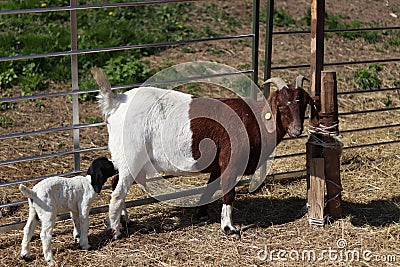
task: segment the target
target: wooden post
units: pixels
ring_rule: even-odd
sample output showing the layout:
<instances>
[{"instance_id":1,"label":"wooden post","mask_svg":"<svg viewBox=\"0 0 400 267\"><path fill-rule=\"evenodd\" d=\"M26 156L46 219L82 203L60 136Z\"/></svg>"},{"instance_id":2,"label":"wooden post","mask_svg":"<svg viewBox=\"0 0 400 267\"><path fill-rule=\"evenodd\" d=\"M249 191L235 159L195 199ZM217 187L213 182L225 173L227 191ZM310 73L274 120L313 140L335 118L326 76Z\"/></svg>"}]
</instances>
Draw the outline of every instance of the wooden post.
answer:
<instances>
[{"instance_id":1,"label":"wooden post","mask_svg":"<svg viewBox=\"0 0 400 267\"><path fill-rule=\"evenodd\" d=\"M324 164L324 158L314 158L310 160L310 182L311 186L308 192L308 211L309 223L314 225L323 226L325 222L324 215L324 210L325 206L324 202L325 190Z\"/></svg>"},{"instance_id":2,"label":"wooden post","mask_svg":"<svg viewBox=\"0 0 400 267\"><path fill-rule=\"evenodd\" d=\"M311 7L311 56L310 60L311 88L311 96L314 100L316 110L311 110L312 113L320 111L320 103L319 99L321 88L321 71L323 70L324 58L324 22L325 0L312 0ZM322 157L322 150L320 147L310 144L313 142L308 142L306 147L307 161L307 168L308 176L309 178L310 168L309 164L312 158ZM318 126L318 123L315 124L315 121L310 120L309 124L314 127ZM313 118L317 116L317 114L311 114L310 118ZM307 187L309 190L309 180L307 180Z\"/></svg>"},{"instance_id":3,"label":"wooden post","mask_svg":"<svg viewBox=\"0 0 400 267\"><path fill-rule=\"evenodd\" d=\"M321 98L320 127L324 130L323 141L325 144L323 147L323 153L325 160L325 175L327 190L327 201L328 213L335 218L342 218L342 212L341 193L342 189L340 175L340 157L342 148L342 144L339 135L338 107L337 98L337 88L336 73L331 71L323 71L321 81L322 85L321 90Z\"/></svg>"},{"instance_id":4,"label":"wooden post","mask_svg":"<svg viewBox=\"0 0 400 267\"><path fill-rule=\"evenodd\" d=\"M312 0L311 7L311 56L310 60L311 66L310 72L311 76L311 97L314 101L316 110L311 110L312 113L310 118L315 118L317 114L320 110L320 102L319 100L321 88L321 71L323 70L324 58L324 22L325 0ZM310 198L311 193L316 185L310 178L313 159L323 157L323 151L321 146L315 145L315 138L322 138L316 132L314 135L310 135L306 146L307 174L307 181L308 203L309 207L308 214L309 218L317 219L317 221L323 219L323 217L318 218L312 217L313 215L320 214L312 209L324 206L324 201L316 198ZM312 120L310 119L309 123L309 127L318 127L319 125L318 121ZM310 220L310 224L314 224L314 220ZM317 165L322 167L323 165Z\"/></svg>"},{"instance_id":5,"label":"wooden post","mask_svg":"<svg viewBox=\"0 0 400 267\"><path fill-rule=\"evenodd\" d=\"M320 96L321 80L321 71L323 70L324 58L324 23L325 1L323 0L312 0L311 9L311 96Z\"/></svg>"}]
</instances>

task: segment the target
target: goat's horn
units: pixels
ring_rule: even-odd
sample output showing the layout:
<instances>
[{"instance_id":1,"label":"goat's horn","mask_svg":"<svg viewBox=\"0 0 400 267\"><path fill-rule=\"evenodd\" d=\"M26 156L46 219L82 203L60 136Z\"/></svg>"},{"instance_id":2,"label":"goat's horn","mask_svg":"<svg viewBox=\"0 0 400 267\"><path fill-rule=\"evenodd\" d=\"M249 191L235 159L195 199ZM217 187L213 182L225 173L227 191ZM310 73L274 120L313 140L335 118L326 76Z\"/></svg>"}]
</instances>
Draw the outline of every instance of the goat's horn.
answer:
<instances>
[{"instance_id":1,"label":"goat's horn","mask_svg":"<svg viewBox=\"0 0 400 267\"><path fill-rule=\"evenodd\" d=\"M308 81L308 79L302 75L298 75L296 78L296 83L295 88L303 88L303 81L306 80Z\"/></svg>"},{"instance_id":2,"label":"goat's horn","mask_svg":"<svg viewBox=\"0 0 400 267\"><path fill-rule=\"evenodd\" d=\"M277 77L272 77L274 78L271 78L265 81L262 85L266 84L267 83L273 83L277 86L278 90L280 90L285 87L289 87L288 86L285 81L281 78Z\"/></svg>"}]
</instances>

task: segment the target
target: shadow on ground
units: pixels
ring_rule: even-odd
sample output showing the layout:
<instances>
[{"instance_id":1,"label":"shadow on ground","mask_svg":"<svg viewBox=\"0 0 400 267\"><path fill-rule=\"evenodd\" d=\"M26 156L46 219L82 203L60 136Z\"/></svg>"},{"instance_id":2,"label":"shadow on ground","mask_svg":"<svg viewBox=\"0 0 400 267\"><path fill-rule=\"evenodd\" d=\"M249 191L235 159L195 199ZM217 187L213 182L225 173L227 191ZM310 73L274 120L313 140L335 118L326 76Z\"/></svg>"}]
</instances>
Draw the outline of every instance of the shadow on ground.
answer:
<instances>
[{"instance_id":1,"label":"shadow on ground","mask_svg":"<svg viewBox=\"0 0 400 267\"><path fill-rule=\"evenodd\" d=\"M306 200L301 198L274 199L258 198L244 198L235 201L234 209L233 220L236 225L244 225L241 229L242 232L255 227L267 228L273 225L285 224L297 220L305 214L305 210ZM162 233L174 231L195 225L201 226L206 224L219 223L221 202L210 203L209 212L209 219L206 221L199 221L195 219L197 210L196 208L186 208L172 207L163 213L158 211L156 216L137 216L131 212L130 217L132 221L131 225L123 231L123 239L127 236L137 234L144 235L152 233ZM382 227L400 222L400 208L397 206L400 202L400 197L387 200L374 200L367 203L355 203L343 201L344 215L350 216L352 224L356 227L369 226ZM90 242L95 250L100 248L110 243L111 235L110 231L104 231L90 236Z\"/></svg>"}]
</instances>

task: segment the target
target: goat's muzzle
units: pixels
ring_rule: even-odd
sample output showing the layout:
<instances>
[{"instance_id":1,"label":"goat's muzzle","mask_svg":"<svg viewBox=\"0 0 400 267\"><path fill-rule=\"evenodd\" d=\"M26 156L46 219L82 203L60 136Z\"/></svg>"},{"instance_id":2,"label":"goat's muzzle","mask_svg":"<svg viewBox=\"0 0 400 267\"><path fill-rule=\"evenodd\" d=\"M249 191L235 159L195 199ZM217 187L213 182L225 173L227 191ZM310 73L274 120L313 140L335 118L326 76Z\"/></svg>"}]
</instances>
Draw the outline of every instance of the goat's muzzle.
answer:
<instances>
[{"instance_id":1,"label":"goat's muzzle","mask_svg":"<svg viewBox=\"0 0 400 267\"><path fill-rule=\"evenodd\" d=\"M301 125L297 125L290 127L288 130L288 135L293 138L300 136L302 134L303 128Z\"/></svg>"}]
</instances>

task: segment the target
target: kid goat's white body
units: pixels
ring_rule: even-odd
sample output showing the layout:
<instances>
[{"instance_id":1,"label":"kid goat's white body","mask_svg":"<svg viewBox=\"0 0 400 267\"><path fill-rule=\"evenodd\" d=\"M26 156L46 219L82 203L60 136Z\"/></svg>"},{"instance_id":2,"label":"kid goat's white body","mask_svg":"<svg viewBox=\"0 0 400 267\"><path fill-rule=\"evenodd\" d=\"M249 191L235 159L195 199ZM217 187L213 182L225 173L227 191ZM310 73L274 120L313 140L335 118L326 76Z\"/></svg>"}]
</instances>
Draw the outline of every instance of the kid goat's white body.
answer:
<instances>
[{"instance_id":1,"label":"kid goat's white body","mask_svg":"<svg viewBox=\"0 0 400 267\"><path fill-rule=\"evenodd\" d=\"M22 246L21 257L25 258L29 258L30 254L30 248L29 241L31 240L38 218L41 222L41 231L40 236L42 241L43 251L46 262L50 265L55 265L50 244L52 234L52 230L55 222L57 214L69 211L73 220L74 227L73 236L79 243L82 249L86 250L90 248L88 241L88 229L89 223L88 218L91 204L97 194L91 184L91 175L84 176L79 176L72 178L54 177L46 179L37 184L31 189L21 184L20 191L28 198L29 206L29 217L24 230L24 236L22 242Z\"/></svg>"}]
</instances>

